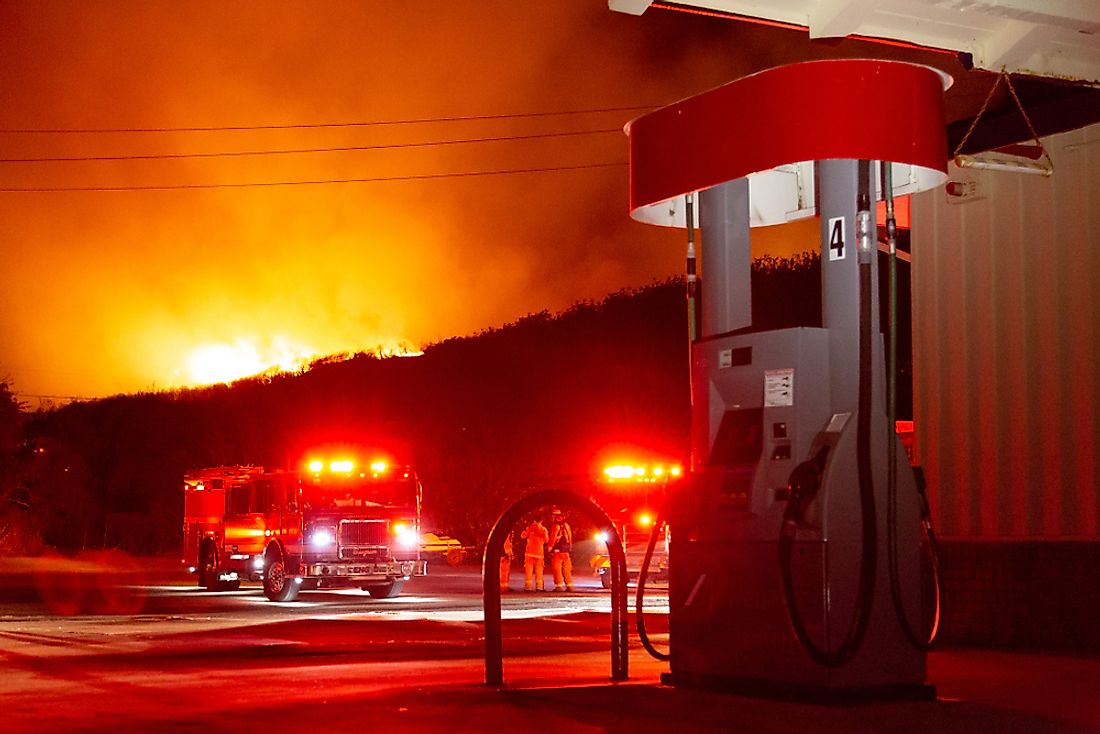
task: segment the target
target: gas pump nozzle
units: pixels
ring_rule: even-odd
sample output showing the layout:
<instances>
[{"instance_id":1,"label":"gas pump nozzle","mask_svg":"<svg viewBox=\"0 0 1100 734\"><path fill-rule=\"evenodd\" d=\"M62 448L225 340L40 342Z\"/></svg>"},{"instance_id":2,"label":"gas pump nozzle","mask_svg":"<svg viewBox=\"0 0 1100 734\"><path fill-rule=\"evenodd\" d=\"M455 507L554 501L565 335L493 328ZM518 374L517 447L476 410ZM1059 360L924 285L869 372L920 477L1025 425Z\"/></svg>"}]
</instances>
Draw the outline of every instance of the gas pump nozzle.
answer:
<instances>
[{"instance_id":1,"label":"gas pump nozzle","mask_svg":"<svg viewBox=\"0 0 1100 734\"><path fill-rule=\"evenodd\" d=\"M785 536L793 536L804 523L808 508L816 497L821 487L821 481L830 447L826 445L819 448L812 458L797 465L792 472L788 480L788 502L784 512L781 533Z\"/></svg>"}]
</instances>

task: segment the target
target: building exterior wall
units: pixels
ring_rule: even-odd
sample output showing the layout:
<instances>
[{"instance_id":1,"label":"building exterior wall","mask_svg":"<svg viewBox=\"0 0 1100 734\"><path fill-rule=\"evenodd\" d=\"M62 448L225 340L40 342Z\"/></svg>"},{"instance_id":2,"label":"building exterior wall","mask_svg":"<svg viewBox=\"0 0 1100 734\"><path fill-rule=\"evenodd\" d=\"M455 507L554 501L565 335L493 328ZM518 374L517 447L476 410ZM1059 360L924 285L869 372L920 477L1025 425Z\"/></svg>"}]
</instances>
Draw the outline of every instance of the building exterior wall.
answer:
<instances>
[{"instance_id":1,"label":"building exterior wall","mask_svg":"<svg viewBox=\"0 0 1100 734\"><path fill-rule=\"evenodd\" d=\"M924 465L938 533L951 538L1021 540L1100 539L1100 465L1096 459L1100 432L1100 210L1100 124L1043 140L1056 169L1050 178L1024 173L951 169L951 180L974 186L972 195L951 197L942 189L917 195L912 200L914 399L917 462Z\"/></svg>"},{"instance_id":2,"label":"building exterior wall","mask_svg":"<svg viewBox=\"0 0 1100 734\"><path fill-rule=\"evenodd\" d=\"M1100 651L1100 626L1096 622L1097 610L1100 606L1100 542L1089 540L1029 540L995 541L955 539L942 542L940 548L942 611L937 639L938 644L1096 653Z\"/></svg>"}]
</instances>

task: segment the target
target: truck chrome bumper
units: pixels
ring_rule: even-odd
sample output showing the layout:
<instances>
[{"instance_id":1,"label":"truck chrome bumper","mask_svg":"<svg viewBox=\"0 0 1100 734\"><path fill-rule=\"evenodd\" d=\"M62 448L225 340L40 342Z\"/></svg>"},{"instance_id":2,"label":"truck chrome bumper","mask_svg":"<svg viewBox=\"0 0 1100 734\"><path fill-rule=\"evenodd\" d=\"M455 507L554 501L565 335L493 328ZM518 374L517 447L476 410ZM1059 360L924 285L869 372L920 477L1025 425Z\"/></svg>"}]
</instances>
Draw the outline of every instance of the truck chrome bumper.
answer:
<instances>
[{"instance_id":1,"label":"truck chrome bumper","mask_svg":"<svg viewBox=\"0 0 1100 734\"><path fill-rule=\"evenodd\" d=\"M421 576L426 574L426 560L405 560L407 561L369 562L341 561L331 562L307 563L303 565L301 575L314 578L385 578Z\"/></svg>"}]
</instances>

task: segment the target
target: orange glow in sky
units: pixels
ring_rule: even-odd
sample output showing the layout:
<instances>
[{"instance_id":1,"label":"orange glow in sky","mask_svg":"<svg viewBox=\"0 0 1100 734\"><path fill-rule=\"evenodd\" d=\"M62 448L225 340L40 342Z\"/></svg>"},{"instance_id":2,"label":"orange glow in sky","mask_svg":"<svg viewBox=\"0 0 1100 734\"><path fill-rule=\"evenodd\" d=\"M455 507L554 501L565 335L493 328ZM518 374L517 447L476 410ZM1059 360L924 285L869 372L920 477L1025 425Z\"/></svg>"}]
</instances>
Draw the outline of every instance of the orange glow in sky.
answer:
<instances>
[{"instance_id":1,"label":"orange glow in sky","mask_svg":"<svg viewBox=\"0 0 1100 734\"><path fill-rule=\"evenodd\" d=\"M758 27L676 13L620 14L593 0L517 3L512 0L384 0L314 3L118 2L73 4L63 0L9 0L0 4L0 324L0 372L22 396L91 397L225 381L274 368L297 370L312 357L361 351L415 352L425 345L678 274L684 269L684 233L635 223L627 216L627 140L621 128L631 117L761 68L796 59L793 49L765 47Z\"/></svg>"}]
</instances>

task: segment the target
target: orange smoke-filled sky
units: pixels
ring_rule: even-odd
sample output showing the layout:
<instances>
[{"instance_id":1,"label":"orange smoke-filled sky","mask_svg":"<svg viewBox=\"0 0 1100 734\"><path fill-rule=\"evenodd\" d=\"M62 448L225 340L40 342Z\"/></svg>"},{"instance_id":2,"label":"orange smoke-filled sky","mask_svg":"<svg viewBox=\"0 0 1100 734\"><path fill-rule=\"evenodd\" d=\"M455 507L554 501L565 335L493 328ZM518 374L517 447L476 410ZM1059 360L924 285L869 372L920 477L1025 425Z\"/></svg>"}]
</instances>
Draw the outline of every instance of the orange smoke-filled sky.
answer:
<instances>
[{"instance_id":1,"label":"orange smoke-filled sky","mask_svg":"<svg viewBox=\"0 0 1100 734\"><path fill-rule=\"evenodd\" d=\"M0 376L30 402L38 396L95 396L188 385L232 377L311 356L425 344L677 274L683 268L684 234L633 223L628 216L625 122L633 116L791 57L793 52L764 48L760 28L659 10L637 18L610 12L603 0L379 0L313 3L136 2L82 3L46 0L5 0L0 9ZM638 109L565 115L530 114L634 108ZM429 121L378 126L318 124ZM600 166L524 173L464 174ZM303 182L388 179L353 183Z\"/></svg>"}]
</instances>

